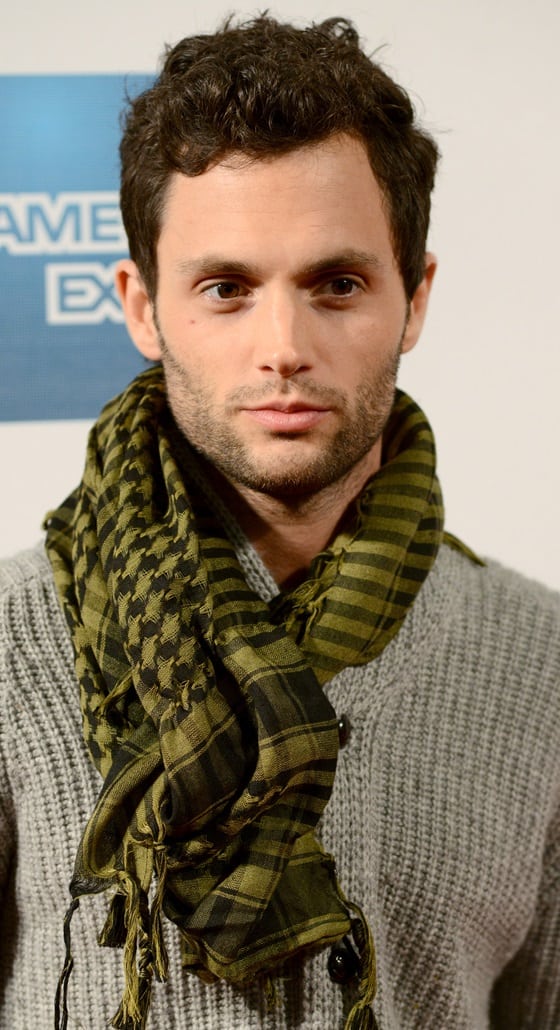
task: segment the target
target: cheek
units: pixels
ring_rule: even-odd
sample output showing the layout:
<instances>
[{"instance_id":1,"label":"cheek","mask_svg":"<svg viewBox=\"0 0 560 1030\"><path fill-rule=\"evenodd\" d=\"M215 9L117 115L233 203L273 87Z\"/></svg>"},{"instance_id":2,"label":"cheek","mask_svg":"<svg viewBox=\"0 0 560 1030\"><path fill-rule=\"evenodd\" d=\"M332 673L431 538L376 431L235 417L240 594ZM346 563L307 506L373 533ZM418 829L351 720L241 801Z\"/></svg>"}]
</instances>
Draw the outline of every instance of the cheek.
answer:
<instances>
[{"instance_id":1,"label":"cheek","mask_svg":"<svg viewBox=\"0 0 560 1030\"><path fill-rule=\"evenodd\" d=\"M212 357L210 349L192 348L186 342L180 350L168 351L163 360L170 393L171 394L203 398L207 402L220 404L232 385L230 372L231 362L227 364Z\"/></svg>"}]
</instances>

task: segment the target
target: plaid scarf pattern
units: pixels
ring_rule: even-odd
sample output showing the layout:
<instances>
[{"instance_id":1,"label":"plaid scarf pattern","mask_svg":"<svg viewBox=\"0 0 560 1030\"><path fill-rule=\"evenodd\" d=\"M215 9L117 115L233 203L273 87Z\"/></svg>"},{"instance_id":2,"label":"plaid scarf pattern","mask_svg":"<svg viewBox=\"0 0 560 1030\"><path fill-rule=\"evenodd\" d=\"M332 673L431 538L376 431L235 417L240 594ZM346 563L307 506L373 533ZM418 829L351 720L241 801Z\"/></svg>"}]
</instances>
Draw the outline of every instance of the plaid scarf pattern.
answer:
<instances>
[{"instance_id":1,"label":"plaid scarf pattern","mask_svg":"<svg viewBox=\"0 0 560 1030\"><path fill-rule=\"evenodd\" d=\"M67 1026L66 988L72 965L69 924L80 897L112 888L112 900L100 943L124 947L125 989L113 1027L139 1030L146 1025L152 978L166 978L166 958L160 930L163 914L179 927L184 965L208 983L220 977L237 984L269 971L303 949L329 945L360 924L359 911L344 899L336 880L333 859L322 851L314 832L332 791L339 745L336 716L321 687L343 667L370 662L397 632L434 560L443 535L443 512L430 427L415 403L399 392L387 430L384 464L360 498L354 525L314 560L307 581L267 605L247 585L232 545L188 471L196 459L178 432L167 405L162 370L154 367L141 375L105 409L91 433L83 482L47 520L47 549L74 646L86 746L104 782L99 798L82 836L70 889L73 900L66 919L67 956L57 999L57 1027ZM360 998L347 1020L347 1028L367 1027L375 985L373 949L368 927L362 923L357 935L361 946Z\"/></svg>"}]
</instances>

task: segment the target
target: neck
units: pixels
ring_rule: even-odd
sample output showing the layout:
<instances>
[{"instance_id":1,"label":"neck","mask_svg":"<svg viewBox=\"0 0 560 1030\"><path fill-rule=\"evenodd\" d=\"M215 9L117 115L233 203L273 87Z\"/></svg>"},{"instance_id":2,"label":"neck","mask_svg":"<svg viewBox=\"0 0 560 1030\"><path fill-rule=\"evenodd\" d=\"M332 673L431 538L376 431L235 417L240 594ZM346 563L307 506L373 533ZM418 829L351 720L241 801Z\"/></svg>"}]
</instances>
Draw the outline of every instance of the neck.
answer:
<instances>
[{"instance_id":1,"label":"neck","mask_svg":"<svg viewBox=\"0 0 560 1030\"><path fill-rule=\"evenodd\" d=\"M381 441L342 479L311 496L282 498L261 493L226 479L217 473L219 491L250 541L280 587L292 588L304 579L314 556L328 546L344 525L354 501L360 494L367 481L380 467Z\"/></svg>"}]
</instances>

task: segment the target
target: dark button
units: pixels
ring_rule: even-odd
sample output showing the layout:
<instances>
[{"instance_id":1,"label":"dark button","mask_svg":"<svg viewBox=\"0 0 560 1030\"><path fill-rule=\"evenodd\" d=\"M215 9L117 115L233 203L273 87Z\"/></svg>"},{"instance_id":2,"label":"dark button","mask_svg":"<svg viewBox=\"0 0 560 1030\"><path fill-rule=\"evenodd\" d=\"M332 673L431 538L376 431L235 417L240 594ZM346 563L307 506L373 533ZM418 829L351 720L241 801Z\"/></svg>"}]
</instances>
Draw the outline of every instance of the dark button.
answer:
<instances>
[{"instance_id":1,"label":"dark button","mask_svg":"<svg viewBox=\"0 0 560 1030\"><path fill-rule=\"evenodd\" d=\"M345 747L349 738L350 732L350 722L348 717L346 714L342 714L338 720L338 730L340 747Z\"/></svg>"},{"instance_id":2,"label":"dark button","mask_svg":"<svg viewBox=\"0 0 560 1030\"><path fill-rule=\"evenodd\" d=\"M341 941L337 942L332 948L329 955L327 968L330 977L333 982L341 984L348 984L359 975L359 958L347 937L344 937Z\"/></svg>"}]
</instances>

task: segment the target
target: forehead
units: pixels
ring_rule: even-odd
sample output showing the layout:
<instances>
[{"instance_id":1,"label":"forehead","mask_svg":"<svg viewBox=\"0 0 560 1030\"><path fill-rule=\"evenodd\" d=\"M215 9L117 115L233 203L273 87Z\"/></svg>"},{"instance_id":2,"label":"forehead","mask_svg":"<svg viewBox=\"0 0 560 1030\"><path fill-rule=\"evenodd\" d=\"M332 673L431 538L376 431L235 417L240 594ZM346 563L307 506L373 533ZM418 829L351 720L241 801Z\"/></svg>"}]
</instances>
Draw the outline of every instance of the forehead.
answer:
<instances>
[{"instance_id":1,"label":"forehead","mask_svg":"<svg viewBox=\"0 0 560 1030\"><path fill-rule=\"evenodd\" d=\"M394 257L384 197L371 169L365 145L349 136L343 135L275 157L254 160L234 152L200 175L191 178L175 172L168 186L158 244L158 260L179 251L186 257L207 251L231 251L237 257L268 256L272 260L292 254L294 260L318 257L323 250L345 248L379 251L380 258L389 261Z\"/></svg>"}]
</instances>

